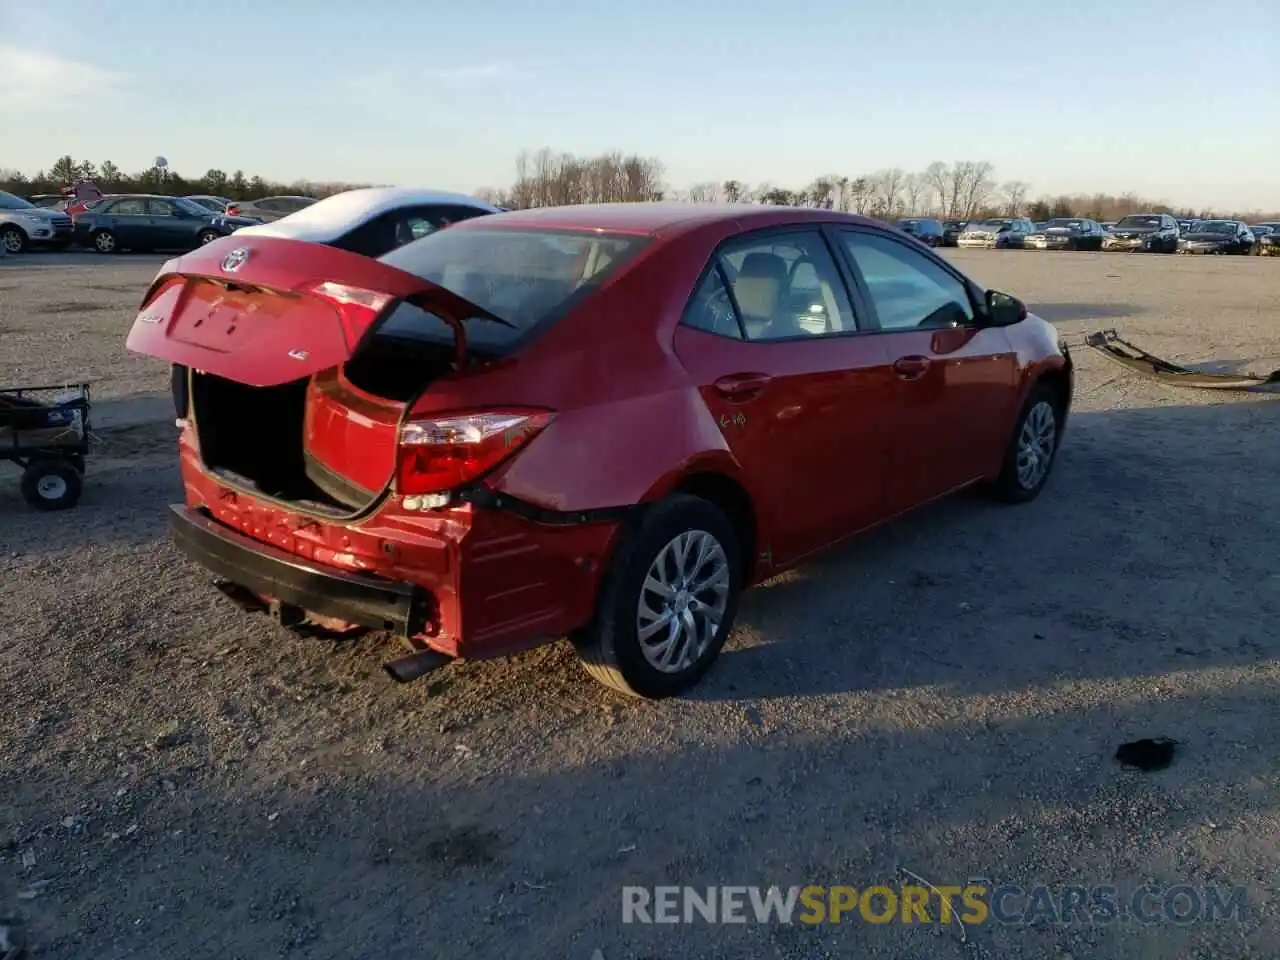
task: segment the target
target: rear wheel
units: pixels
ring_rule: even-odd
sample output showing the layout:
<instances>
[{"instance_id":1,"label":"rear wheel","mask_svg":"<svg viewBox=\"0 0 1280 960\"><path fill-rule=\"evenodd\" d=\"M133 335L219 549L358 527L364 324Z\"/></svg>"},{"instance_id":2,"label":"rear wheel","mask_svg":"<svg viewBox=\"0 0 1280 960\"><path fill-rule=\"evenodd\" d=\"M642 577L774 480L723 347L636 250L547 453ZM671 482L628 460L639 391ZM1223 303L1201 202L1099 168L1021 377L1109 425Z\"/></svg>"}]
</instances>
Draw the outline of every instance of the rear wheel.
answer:
<instances>
[{"instance_id":1,"label":"rear wheel","mask_svg":"<svg viewBox=\"0 0 1280 960\"><path fill-rule=\"evenodd\" d=\"M718 655L735 621L743 568L739 539L731 522L719 508L704 499L681 494L673 496L650 507L624 535L603 583L594 622L572 639L588 673L604 685L631 696L656 699L680 693L697 683Z\"/></svg>"},{"instance_id":2,"label":"rear wheel","mask_svg":"<svg viewBox=\"0 0 1280 960\"><path fill-rule=\"evenodd\" d=\"M92 235L91 241L94 248L98 253L108 254L117 252L117 241L113 233L108 230L99 230Z\"/></svg>"},{"instance_id":3,"label":"rear wheel","mask_svg":"<svg viewBox=\"0 0 1280 960\"><path fill-rule=\"evenodd\" d=\"M1038 496L1047 481L1055 460L1062 433L1063 407L1061 396L1051 386L1042 383L1034 387L1019 416L1007 449L1001 473L993 485L993 491L998 498L1010 503L1028 502Z\"/></svg>"},{"instance_id":4,"label":"rear wheel","mask_svg":"<svg viewBox=\"0 0 1280 960\"><path fill-rule=\"evenodd\" d=\"M21 492L28 505L40 510L51 511L73 507L79 500L83 485L83 476L73 463L65 460L39 459L31 461L23 472L21 480Z\"/></svg>"},{"instance_id":5,"label":"rear wheel","mask_svg":"<svg viewBox=\"0 0 1280 960\"><path fill-rule=\"evenodd\" d=\"M19 227L12 225L6 225L0 231L0 245L7 254L20 254L26 249L28 241L25 232Z\"/></svg>"}]
</instances>

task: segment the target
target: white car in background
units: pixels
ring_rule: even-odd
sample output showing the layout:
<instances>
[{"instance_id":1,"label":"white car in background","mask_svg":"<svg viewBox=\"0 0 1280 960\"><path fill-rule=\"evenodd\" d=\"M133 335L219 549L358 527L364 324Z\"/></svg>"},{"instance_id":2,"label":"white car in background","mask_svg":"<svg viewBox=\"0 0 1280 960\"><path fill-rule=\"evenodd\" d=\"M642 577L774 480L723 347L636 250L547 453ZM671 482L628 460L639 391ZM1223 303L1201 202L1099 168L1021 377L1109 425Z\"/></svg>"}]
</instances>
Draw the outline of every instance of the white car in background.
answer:
<instances>
[{"instance_id":1,"label":"white car in background","mask_svg":"<svg viewBox=\"0 0 1280 960\"><path fill-rule=\"evenodd\" d=\"M324 244L375 258L461 220L501 212L499 208L476 198L461 194L412 188L362 188L343 192L321 200L297 212L270 223L240 228L234 235L278 237Z\"/></svg>"}]
</instances>

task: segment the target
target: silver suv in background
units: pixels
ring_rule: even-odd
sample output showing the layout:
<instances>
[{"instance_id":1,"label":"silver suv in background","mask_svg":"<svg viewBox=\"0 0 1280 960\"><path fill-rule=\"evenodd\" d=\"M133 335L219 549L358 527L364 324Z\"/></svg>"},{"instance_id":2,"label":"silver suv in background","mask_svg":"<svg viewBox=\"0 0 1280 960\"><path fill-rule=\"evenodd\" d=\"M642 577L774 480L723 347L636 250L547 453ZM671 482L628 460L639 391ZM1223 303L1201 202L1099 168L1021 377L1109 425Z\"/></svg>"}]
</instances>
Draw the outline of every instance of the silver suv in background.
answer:
<instances>
[{"instance_id":1,"label":"silver suv in background","mask_svg":"<svg viewBox=\"0 0 1280 960\"><path fill-rule=\"evenodd\" d=\"M65 213L52 209L39 207L24 198L0 190L0 255L22 253L34 245L63 249L70 245L72 237L72 218Z\"/></svg>"}]
</instances>

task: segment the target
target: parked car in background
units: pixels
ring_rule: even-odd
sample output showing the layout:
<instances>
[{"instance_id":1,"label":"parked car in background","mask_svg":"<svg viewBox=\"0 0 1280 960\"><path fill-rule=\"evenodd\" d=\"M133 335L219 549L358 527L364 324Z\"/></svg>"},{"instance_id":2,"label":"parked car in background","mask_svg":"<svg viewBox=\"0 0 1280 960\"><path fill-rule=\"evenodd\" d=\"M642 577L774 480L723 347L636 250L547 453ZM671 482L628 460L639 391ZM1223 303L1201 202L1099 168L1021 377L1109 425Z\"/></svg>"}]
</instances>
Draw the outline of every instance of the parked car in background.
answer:
<instances>
[{"instance_id":1,"label":"parked car in background","mask_svg":"<svg viewBox=\"0 0 1280 960\"><path fill-rule=\"evenodd\" d=\"M994 218L969 222L959 236L957 246L963 247L1008 248L1021 248L1026 237L1034 232L1034 226L1030 220L1025 218Z\"/></svg>"},{"instance_id":2,"label":"parked car in background","mask_svg":"<svg viewBox=\"0 0 1280 960\"><path fill-rule=\"evenodd\" d=\"M190 195L184 198L205 207L215 213L226 214L228 206L234 201L227 198L210 195Z\"/></svg>"},{"instance_id":3,"label":"parked car in background","mask_svg":"<svg viewBox=\"0 0 1280 960\"><path fill-rule=\"evenodd\" d=\"M101 253L114 253L124 249L137 251L154 250L187 251L229 235L238 227L255 223L250 220L216 214L204 207L185 198L154 195L128 195L107 198L75 219L76 241Z\"/></svg>"},{"instance_id":4,"label":"parked car in background","mask_svg":"<svg viewBox=\"0 0 1280 960\"><path fill-rule=\"evenodd\" d=\"M937 247L943 245L944 227L941 221L933 218L908 218L897 221L896 227L911 236L931 247Z\"/></svg>"},{"instance_id":5,"label":"parked car in background","mask_svg":"<svg viewBox=\"0 0 1280 960\"><path fill-rule=\"evenodd\" d=\"M957 246L958 238L968 221L955 219L948 219L943 221L943 246L953 247Z\"/></svg>"},{"instance_id":6,"label":"parked car in background","mask_svg":"<svg viewBox=\"0 0 1280 960\"><path fill-rule=\"evenodd\" d=\"M1249 255L1254 251L1255 235L1244 222L1236 220L1215 220L1198 220L1178 241L1177 252L1181 254L1200 254Z\"/></svg>"},{"instance_id":7,"label":"parked car in background","mask_svg":"<svg viewBox=\"0 0 1280 960\"><path fill-rule=\"evenodd\" d=\"M1256 238L1255 253L1261 256L1271 256L1280 255L1280 222L1269 222L1253 226Z\"/></svg>"},{"instance_id":8,"label":"parked car in background","mask_svg":"<svg viewBox=\"0 0 1280 960\"><path fill-rule=\"evenodd\" d=\"M72 238L72 218L66 214L53 209L40 207L23 198L8 192L0 191L0 245L6 254L19 254L34 246L43 246L59 249L70 245Z\"/></svg>"},{"instance_id":9,"label":"parked car in background","mask_svg":"<svg viewBox=\"0 0 1280 960\"><path fill-rule=\"evenodd\" d=\"M366 188L346 191L321 200L293 214L268 224L243 227L236 231L238 236L272 236L325 244L372 257L377 257L449 225L478 216L500 213L497 207L473 197L455 193L409 188Z\"/></svg>"},{"instance_id":10,"label":"parked car in background","mask_svg":"<svg viewBox=\"0 0 1280 960\"><path fill-rule=\"evenodd\" d=\"M1137 214L1124 217L1118 221L1104 240L1102 249L1108 251L1135 251L1173 253L1177 250L1180 231L1176 219L1168 214Z\"/></svg>"},{"instance_id":11,"label":"parked car in background","mask_svg":"<svg viewBox=\"0 0 1280 960\"><path fill-rule=\"evenodd\" d=\"M1056 218L1045 222L1043 226L1024 239L1024 247L1045 250L1051 249L1062 250L1101 250L1106 231L1100 223L1086 218Z\"/></svg>"},{"instance_id":12,"label":"parked car in background","mask_svg":"<svg viewBox=\"0 0 1280 960\"><path fill-rule=\"evenodd\" d=\"M292 196L279 196L247 201L231 201L225 212L230 216L244 217L262 222L270 222L283 218L317 202L315 198Z\"/></svg>"},{"instance_id":13,"label":"parked car in background","mask_svg":"<svg viewBox=\"0 0 1280 960\"><path fill-rule=\"evenodd\" d=\"M862 529L967 485L985 483L1008 502L1028 502L1044 490L1072 400L1072 364L1053 327L1009 295L981 287L935 252L867 219L826 210L654 203L543 208L471 218L374 259L335 248L259 235L235 235L164 265L144 298L127 349L173 363L184 501L169 508L177 548L222 579L227 593L287 624L324 623L331 629L375 629L405 636L414 652L385 666L405 681L458 658L490 658L568 635L594 678L628 694L658 698L690 688L714 661L734 624L739 593Z\"/></svg>"}]
</instances>

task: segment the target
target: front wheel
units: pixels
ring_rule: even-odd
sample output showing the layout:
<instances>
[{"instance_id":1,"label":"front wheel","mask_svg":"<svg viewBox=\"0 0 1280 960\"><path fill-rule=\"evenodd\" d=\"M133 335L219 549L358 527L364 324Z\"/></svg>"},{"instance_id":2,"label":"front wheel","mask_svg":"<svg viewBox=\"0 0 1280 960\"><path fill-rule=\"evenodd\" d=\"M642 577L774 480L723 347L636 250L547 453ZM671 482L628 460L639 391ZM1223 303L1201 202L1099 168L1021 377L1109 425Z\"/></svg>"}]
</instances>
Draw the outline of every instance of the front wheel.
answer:
<instances>
[{"instance_id":1,"label":"front wheel","mask_svg":"<svg viewBox=\"0 0 1280 960\"><path fill-rule=\"evenodd\" d=\"M602 585L593 623L572 639L587 672L604 685L631 696L654 699L679 694L695 684L719 654L735 620L743 568L739 539L731 522L719 508L704 499L677 494L650 507L624 535Z\"/></svg>"},{"instance_id":2,"label":"front wheel","mask_svg":"<svg viewBox=\"0 0 1280 960\"><path fill-rule=\"evenodd\" d=\"M1050 386L1042 384L1034 387L1019 416L1005 455L1002 471L992 487L998 498L1010 503L1025 503L1037 497L1048 480L1061 439L1063 415L1061 398Z\"/></svg>"},{"instance_id":3,"label":"front wheel","mask_svg":"<svg viewBox=\"0 0 1280 960\"><path fill-rule=\"evenodd\" d=\"M26 249L28 241L25 232L16 226L9 225L0 230L0 245L7 254L20 254Z\"/></svg>"},{"instance_id":4,"label":"front wheel","mask_svg":"<svg viewBox=\"0 0 1280 960\"><path fill-rule=\"evenodd\" d=\"M92 245L96 252L104 254L109 254L117 252L117 241L113 233L107 230L100 230L92 235Z\"/></svg>"},{"instance_id":5,"label":"front wheel","mask_svg":"<svg viewBox=\"0 0 1280 960\"><path fill-rule=\"evenodd\" d=\"M198 241L201 246L206 245L220 239L222 235L218 232L214 230L204 230L197 237Z\"/></svg>"}]
</instances>

